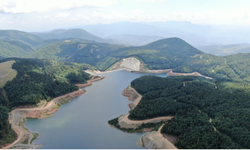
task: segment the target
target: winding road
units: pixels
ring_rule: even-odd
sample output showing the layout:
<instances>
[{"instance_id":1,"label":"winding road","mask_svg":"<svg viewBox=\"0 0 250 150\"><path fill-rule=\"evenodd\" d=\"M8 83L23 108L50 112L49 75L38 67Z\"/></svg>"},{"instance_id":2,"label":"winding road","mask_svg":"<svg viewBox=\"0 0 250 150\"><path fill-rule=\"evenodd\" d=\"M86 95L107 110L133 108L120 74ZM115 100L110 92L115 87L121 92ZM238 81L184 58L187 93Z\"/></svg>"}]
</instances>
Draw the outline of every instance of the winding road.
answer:
<instances>
[{"instance_id":1,"label":"winding road","mask_svg":"<svg viewBox=\"0 0 250 150\"><path fill-rule=\"evenodd\" d=\"M85 93L86 91L82 89L79 89L79 90L57 97L52 100L45 105L46 106L35 108L18 108L14 110L9 113L9 121L13 130L17 133L17 140L3 148L4 149L14 148L16 149L18 148L33 149L38 147L38 145L34 145L31 143L32 137L33 139L33 134L23 127L24 122L27 117L33 118L37 118L41 119L52 116L54 112L55 112L59 109L58 104L61 104L60 100L67 98L70 100ZM98 81L103 79L105 77L100 77L96 78L91 78L86 84L82 85L82 87L91 86L93 82ZM20 142L25 141L23 140L28 139L28 144L21 144ZM46 115L41 115L41 114L45 114Z\"/></svg>"}]
</instances>

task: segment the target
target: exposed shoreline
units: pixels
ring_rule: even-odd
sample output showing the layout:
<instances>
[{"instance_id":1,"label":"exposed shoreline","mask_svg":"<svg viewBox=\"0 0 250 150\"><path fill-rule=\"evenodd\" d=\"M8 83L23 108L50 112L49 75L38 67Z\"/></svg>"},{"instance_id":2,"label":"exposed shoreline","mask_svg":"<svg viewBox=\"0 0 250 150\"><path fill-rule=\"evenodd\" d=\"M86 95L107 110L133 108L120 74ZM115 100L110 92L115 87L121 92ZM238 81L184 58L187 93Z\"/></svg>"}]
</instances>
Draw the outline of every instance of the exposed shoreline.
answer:
<instances>
[{"instance_id":1,"label":"exposed shoreline","mask_svg":"<svg viewBox=\"0 0 250 150\"><path fill-rule=\"evenodd\" d=\"M169 76L195 76L204 77L204 78L212 80L213 78L206 76L203 75L197 72L189 73L180 73L172 72L172 68L171 71L170 71L166 74Z\"/></svg>"},{"instance_id":2,"label":"exposed shoreline","mask_svg":"<svg viewBox=\"0 0 250 150\"><path fill-rule=\"evenodd\" d=\"M18 136L17 140L6 146L2 149L15 148L35 148L39 145L33 145L30 142L33 136L28 130L23 127L24 122L25 123L24 119L29 118L36 118L41 119L46 118L51 116L59 109L62 104L69 102L74 98L79 96L85 93L85 90L80 89L78 90L56 98L52 100L44 106L40 108L18 108L10 112L9 122L12 124L12 129L16 132ZM80 88L91 86L93 82L98 81L103 79L105 77L100 77L94 78L95 75L117 71L122 70L138 73L156 73L154 74L163 73L167 73L168 76L199 76L204 77L207 79L214 79L210 77L204 76L197 72L191 73L176 73L172 72L172 69L156 70L145 70L140 64L140 70L136 71L128 68L117 68L113 70L105 72L88 70L84 71L94 76L87 82L88 83L80 84L75 84ZM169 120L173 118L173 116L159 117L151 119L136 121L127 119L128 115L123 115L119 117L119 125L124 128L129 127L135 128L139 126L143 123L157 123L157 122ZM123 91L123 95L133 102L129 104L129 109L133 109L137 106L140 101L142 96L138 93L131 86L127 88L132 91L132 96L128 94L126 97L126 91ZM28 139L28 144L19 144L26 139ZM133 95L134 95L138 95L134 100Z\"/></svg>"},{"instance_id":3,"label":"exposed shoreline","mask_svg":"<svg viewBox=\"0 0 250 150\"><path fill-rule=\"evenodd\" d=\"M211 80L214 78L206 76L205 76L199 73L200 72L185 73L181 73L173 72L173 70L171 69L154 70L150 70L140 69L140 71L135 71L125 68L121 68L117 69L105 72L97 71L86 70L86 72L93 75L97 75L100 74L113 72L123 70L132 72L137 73L148 73L155 74L166 73L168 77L169 76L196 76L203 77L207 79Z\"/></svg>"},{"instance_id":4,"label":"exposed shoreline","mask_svg":"<svg viewBox=\"0 0 250 150\"><path fill-rule=\"evenodd\" d=\"M148 148L173 149L177 149L168 139L164 137L162 133L161 134L159 129L158 132L153 131L145 134L141 137L138 144L143 147ZM135 129L139 127L140 125L148 123L157 123L162 121L166 121L171 119L175 116L171 116L159 117L150 119L142 120L132 120L128 119L129 113L128 114L119 116L118 119L118 124L121 128L126 129ZM141 67L139 71L134 71L128 70L124 68L118 68L115 70L109 71L109 72L121 70L125 70L137 73L156 73L154 74L162 73L167 73L168 76L196 76L203 77L207 79L212 80L213 78L206 76L203 75L197 72L189 73L176 73L171 70L173 69L157 70L146 70ZM128 100L133 101L127 105L130 109L134 109L139 103L142 97L135 89L130 86L129 86L122 91L122 95L128 98ZM113 127L118 128L112 125L110 125ZM95 72L98 73L102 73L100 72Z\"/></svg>"},{"instance_id":5,"label":"exposed shoreline","mask_svg":"<svg viewBox=\"0 0 250 150\"><path fill-rule=\"evenodd\" d=\"M161 131L162 127L166 124L164 124L157 130L159 131L154 131L146 133L141 137L138 143L139 146L144 147L150 149L177 149L177 147L167 139L162 135L164 134L161 134Z\"/></svg>"},{"instance_id":6,"label":"exposed shoreline","mask_svg":"<svg viewBox=\"0 0 250 150\"><path fill-rule=\"evenodd\" d=\"M146 138L150 140L147 141L148 144L146 144L143 142L144 134L140 139L138 145L147 148L155 148L147 145L152 145L150 142L155 142L153 143L154 147L157 144L156 148L162 148L162 149L166 148L177 149L173 144L160 133L162 126L159 128L158 132L154 132L156 131L146 133ZM130 129L135 129L139 127L140 125L150 123L158 123L162 121L166 121L171 119L175 116L170 116L158 117L150 119L142 120L132 120L128 119L129 113L128 114L119 116L118 119L118 123L121 128ZM130 86L129 86L123 90L122 95L128 98L128 100L129 100L133 102L128 105L131 108L129 109L134 109L139 103L142 97L135 89ZM153 140L153 136L154 138L155 139L160 139L158 142L159 145L158 146L156 140ZM112 124L111 126L116 128L118 128L114 126ZM160 140L160 144L159 142Z\"/></svg>"},{"instance_id":7,"label":"exposed shoreline","mask_svg":"<svg viewBox=\"0 0 250 150\"><path fill-rule=\"evenodd\" d=\"M77 97L85 93L86 91L82 89L60 96L55 98L46 104L46 106L39 107L33 108L19 108L15 109L9 113L9 121L13 130L17 133L17 139L12 143L11 143L1 149L8 149L13 148L18 149L22 148L29 149L33 149L38 147L40 145L35 145L31 143L30 143L33 137L33 135L30 131L23 127L26 120L26 118L35 118L42 119L50 117L60 108L60 105L70 102L73 98ZM75 84L80 88L86 87L92 85L92 82L95 82L104 79L104 77L98 77L96 78L92 77L87 83L83 84ZM26 140L27 138L28 140L28 144L22 144L22 142Z\"/></svg>"}]
</instances>

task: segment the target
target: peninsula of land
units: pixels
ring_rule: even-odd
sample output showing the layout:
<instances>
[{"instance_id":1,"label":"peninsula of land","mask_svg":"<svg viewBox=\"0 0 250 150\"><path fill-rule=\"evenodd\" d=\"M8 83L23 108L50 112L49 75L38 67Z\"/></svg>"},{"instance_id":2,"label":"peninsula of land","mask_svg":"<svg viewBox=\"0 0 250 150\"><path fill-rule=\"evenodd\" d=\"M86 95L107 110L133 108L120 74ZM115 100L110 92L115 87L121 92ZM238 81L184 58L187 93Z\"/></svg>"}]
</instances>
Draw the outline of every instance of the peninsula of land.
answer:
<instances>
[{"instance_id":1,"label":"peninsula of land","mask_svg":"<svg viewBox=\"0 0 250 150\"><path fill-rule=\"evenodd\" d=\"M17 133L18 137L17 138L13 143L7 145L2 149L12 149L10 148L19 149L23 148L26 149L33 149L38 147L40 145L36 145L32 144L32 141L36 139L38 135L39 134L32 133L27 129L24 127L24 123L25 123L27 119L25 118L35 118L42 119L50 117L60 108L60 106L71 101L72 99L81 95L85 93L86 91L82 89L60 96L55 98L49 102L47 104L45 101L41 103L38 107L32 108L17 108L10 112L9 119L9 121L13 130ZM104 79L104 77L100 77L94 76L92 78L87 81L87 83L83 84L75 84L80 88L86 87L92 85L92 82L100 81L100 80Z\"/></svg>"}]
</instances>

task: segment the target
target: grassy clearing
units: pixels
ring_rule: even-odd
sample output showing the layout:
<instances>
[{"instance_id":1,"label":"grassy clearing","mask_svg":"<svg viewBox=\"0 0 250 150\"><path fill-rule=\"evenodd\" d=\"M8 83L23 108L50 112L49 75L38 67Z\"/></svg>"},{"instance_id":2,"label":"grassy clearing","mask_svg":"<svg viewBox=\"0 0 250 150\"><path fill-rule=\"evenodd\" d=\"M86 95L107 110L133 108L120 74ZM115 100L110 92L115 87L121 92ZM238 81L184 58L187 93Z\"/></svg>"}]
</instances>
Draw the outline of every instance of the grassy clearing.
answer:
<instances>
[{"instance_id":1,"label":"grassy clearing","mask_svg":"<svg viewBox=\"0 0 250 150\"><path fill-rule=\"evenodd\" d=\"M1 88L5 85L7 81L11 81L17 74L17 71L13 69L12 68L13 63L15 63L15 61L9 61L1 63L0 64L0 88Z\"/></svg>"}]
</instances>

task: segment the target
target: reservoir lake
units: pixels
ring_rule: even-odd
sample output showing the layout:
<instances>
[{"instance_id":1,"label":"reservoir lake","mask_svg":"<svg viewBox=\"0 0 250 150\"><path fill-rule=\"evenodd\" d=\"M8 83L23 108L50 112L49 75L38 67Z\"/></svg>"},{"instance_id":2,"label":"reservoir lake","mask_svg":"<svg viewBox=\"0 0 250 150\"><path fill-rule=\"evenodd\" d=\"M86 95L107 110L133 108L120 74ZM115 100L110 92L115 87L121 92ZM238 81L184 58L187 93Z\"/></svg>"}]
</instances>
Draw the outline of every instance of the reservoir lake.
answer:
<instances>
[{"instance_id":1,"label":"reservoir lake","mask_svg":"<svg viewBox=\"0 0 250 150\"><path fill-rule=\"evenodd\" d=\"M125 149L134 149L143 148L137 145L140 138L144 133L127 133L119 130L108 125L108 120L115 118L123 114L127 114L129 110L128 105L130 102L127 98L121 95L122 91L129 85L131 81L144 75L154 75L162 77L167 77L166 73L162 74L139 74L122 70L107 73L97 74L100 76L105 76L104 80L94 82L92 86L84 88L87 92L68 103L61 106L59 110L51 117L44 119L28 119L24 126L32 132L39 133L39 137L32 144L42 144L39 148L52 149L56 148L59 149L73 149L77 148L82 149L90 149L95 148L110 149L114 148Z\"/></svg>"}]
</instances>

